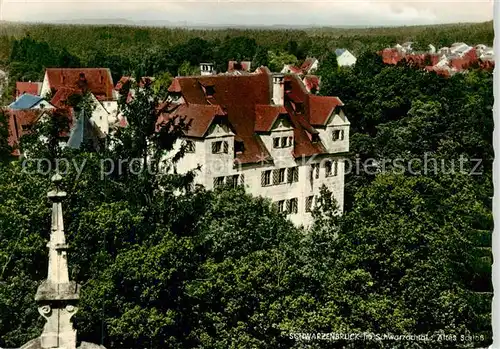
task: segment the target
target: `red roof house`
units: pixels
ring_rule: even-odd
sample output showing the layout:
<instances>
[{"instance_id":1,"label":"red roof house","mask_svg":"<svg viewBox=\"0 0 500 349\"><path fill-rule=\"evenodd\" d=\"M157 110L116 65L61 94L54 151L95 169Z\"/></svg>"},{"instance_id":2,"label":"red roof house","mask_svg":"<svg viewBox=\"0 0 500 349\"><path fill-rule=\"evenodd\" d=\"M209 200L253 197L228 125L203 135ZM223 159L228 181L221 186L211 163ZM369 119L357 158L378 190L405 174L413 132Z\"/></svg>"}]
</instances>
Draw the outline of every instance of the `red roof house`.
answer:
<instances>
[{"instance_id":1,"label":"red roof house","mask_svg":"<svg viewBox=\"0 0 500 349\"><path fill-rule=\"evenodd\" d=\"M228 68L227 72L230 73L232 73L238 71L250 72L251 64L251 62L249 61L240 61L242 62L234 61L229 61L228 64Z\"/></svg>"},{"instance_id":2,"label":"red roof house","mask_svg":"<svg viewBox=\"0 0 500 349\"><path fill-rule=\"evenodd\" d=\"M336 97L330 97L318 96L308 93L303 83L297 75L284 75L283 101L282 105L272 103L274 86L273 77L267 68L261 67L255 73L246 75L221 75L186 77L175 77L169 89L172 93L182 95L185 104L172 104L170 109L165 111L160 118L159 122L166 121L173 117L185 117L190 126L185 135L192 137L202 138L213 120L217 119L225 121L235 133L235 137L243 143L243 151L237 153L235 161L242 164L249 163L256 163L270 156L261 139L260 135L269 131L275 120L280 116L287 118L293 126L294 134L294 142L293 155L297 157L326 153L321 142L312 142L312 135L319 133L313 128L324 126L332 112L344 104Z\"/></svg>"},{"instance_id":3,"label":"red roof house","mask_svg":"<svg viewBox=\"0 0 500 349\"><path fill-rule=\"evenodd\" d=\"M42 94L51 91L55 94L58 90L62 88L77 89L83 91L90 91L99 101L108 101L115 100L114 87L110 70L106 68L48 68L45 73L45 77L41 88Z\"/></svg>"}]
</instances>

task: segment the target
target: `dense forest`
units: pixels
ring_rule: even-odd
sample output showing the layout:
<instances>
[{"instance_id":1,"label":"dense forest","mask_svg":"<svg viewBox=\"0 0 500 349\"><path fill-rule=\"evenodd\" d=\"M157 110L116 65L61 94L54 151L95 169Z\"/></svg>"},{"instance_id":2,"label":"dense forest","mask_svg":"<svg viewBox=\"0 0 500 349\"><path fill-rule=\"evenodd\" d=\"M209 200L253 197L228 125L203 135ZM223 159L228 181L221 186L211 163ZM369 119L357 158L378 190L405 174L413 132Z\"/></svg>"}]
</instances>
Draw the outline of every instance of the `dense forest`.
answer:
<instances>
[{"instance_id":1,"label":"dense forest","mask_svg":"<svg viewBox=\"0 0 500 349\"><path fill-rule=\"evenodd\" d=\"M493 122L493 73L476 70L446 78L405 65L385 66L375 50L407 40L439 46L459 42L493 44L492 22L484 24L363 30L248 31L244 30L206 31L119 27L35 26L7 27L1 39L10 44L3 63L12 76L36 80L47 66L110 66L115 78L128 71L141 75L175 75L208 59L223 67L229 59L250 59L256 64L274 64L268 59L291 54L299 61L310 54L321 58L322 94L340 96L351 125L349 161L362 164L362 170L346 176L344 215L336 215L336 202L326 188L314 210L315 223L307 231L293 226L268 200L247 195L242 188L223 188L211 191L189 185L195 172L182 175L143 171L138 175L114 172L99 179L100 160L142 158L149 153L155 169L164 153L169 152L183 125L165 125L164 132L154 132L156 93L150 88L136 91L134 102L122 105L130 125L108 138L109 147L96 151L57 148L54 142L41 143L37 137L26 137L23 142L34 158L63 157L86 165L80 176L71 167L63 177L68 197L64 204L71 277L82 284L82 297L76 319L79 339L103 344L108 348L471 348L491 344L491 269ZM43 323L33 299L38 283L46 277L46 242L49 235L50 209L46 197L51 174L9 159L5 119L0 119L0 347L17 347L40 334ZM294 333L318 333L429 334L429 342L385 340L353 341L298 340ZM343 46L357 53L358 61L353 68L339 68L330 49ZM425 157L436 161L436 167L422 164ZM40 129L50 139L55 138L48 130ZM460 168L460 157L469 160ZM443 333L449 339L438 341Z\"/></svg>"},{"instance_id":2,"label":"dense forest","mask_svg":"<svg viewBox=\"0 0 500 349\"><path fill-rule=\"evenodd\" d=\"M466 42L472 45L480 43L491 46L493 42L493 22L475 24L358 29L344 29L324 28L297 30L256 30L246 29L200 30L115 26L54 25L38 24L18 24L5 22L0 25L0 65L9 71L11 78L7 96L12 97L13 84L16 80L29 81L40 81L45 67L110 67L115 82L124 74L139 74L143 76L160 76L165 73L175 76L189 74L199 67L200 62L209 61L214 62L218 71L226 71L228 60L251 60L253 68L264 64L272 69L281 69L284 63L292 63L313 55L322 60L327 53L339 48L346 48L357 56L366 51L372 52L408 41L413 41L416 49L427 49L427 45L432 44L437 47L448 46L455 42Z\"/></svg>"}]
</instances>

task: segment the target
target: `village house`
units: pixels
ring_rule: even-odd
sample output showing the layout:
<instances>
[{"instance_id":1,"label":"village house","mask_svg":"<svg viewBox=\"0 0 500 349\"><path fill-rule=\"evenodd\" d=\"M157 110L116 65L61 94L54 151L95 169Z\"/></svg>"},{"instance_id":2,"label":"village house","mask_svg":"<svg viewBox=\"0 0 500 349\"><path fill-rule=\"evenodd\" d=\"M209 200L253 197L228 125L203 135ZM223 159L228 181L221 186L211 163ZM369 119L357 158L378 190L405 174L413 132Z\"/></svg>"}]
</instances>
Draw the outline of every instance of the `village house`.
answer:
<instances>
[{"instance_id":1,"label":"village house","mask_svg":"<svg viewBox=\"0 0 500 349\"><path fill-rule=\"evenodd\" d=\"M34 82L28 81L30 82L16 82L15 97L15 98L19 98L22 95L26 93L34 95L40 95L41 82Z\"/></svg>"},{"instance_id":2,"label":"village house","mask_svg":"<svg viewBox=\"0 0 500 349\"><path fill-rule=\"evenodd\" d=\"M52 105L63 108L67 106L71 95L84 93L88 91L95 108L92 114L91 121L97 125L104 134L109 133L111 126L117 122L118 105L117 100L118 95L114 89L113 81L110 70L106 68L47 68L40 90L40 97L50 96L50 101Z\"/></svg>"},{"instance_id":3,"label":"village house","mask_svg":"<svg viewBox=\"0 0 500 349\"><path fill-rule=\"evenodd\" d=\"M346 49L341 49L339 48L335 50L335 53L337 57L337 62L339 66L351 66L355 64L357 59L356 58L353 54Z\"/></svg>"},{"instance_id":4,"label":"village house","mask_svg":"<svg viewBox=\"0 0 500 349\"><path fill-rule=\"evenodd\" d=\"M401 45L397 45L393 48L387 48L379 52L385 64L395 65L405 60L415 66L430 72L431 71L443 76L447 77L457 73L463 73L475 66L481 69L490 70L494 68L493 53L484 45L477 45L476 48L460 42L454 44L449 47L443 47L437 50L431 44L429 52L415 53L408 53L403 49Z\"/></svg>"},{"instance_id":5,"label":"village house","mask_svg":"<svg viewBox=\"0 0 500 349\"><path fill-rule=\"evenodd\" d=\"M229 60L228 65L227 73L232 74L236 74L249 73L251 70L251 62L249 61L230 61Z\"/></svg>"},{"instance_id":6,"label":"village house","mask_svg":"<svg viewBox=\"0 0 500 349\"><path fill-rule=\"evenodd\" d=\"M281 212L286 213L294 224L307 226L312 222L311 211L323 183L333 192L342 212L344 197L344 158L349 149L349 122L342 109L343 104L339 98L318 96L307 92L300 78L296 75L272 74L266 67L260 67L253 74L237 75L223 75L176 77L169 88L169 103L165 108L159 122L175 118L185 118L190 126L185 132L185 137L177 142L176 149L185 148L185 155L177 165L178 172L183 173L202 166L194 181L210 189L225 185L243 185L250 194L271 198Z\"/></svg>"},{"instance_id":7,"label":"village house","mask_svg":"<svg viewBox=\"0 0 500 349\"><path fill-rule=\"evenodd\" d=\"M15 85L19 94L18 98L6 108L8 114L9 130L9 143L14 149L13 155L18 156L22 154L19 150L20 137L32 130L34 124L47 120L55 115L67 118L69 129L61 132L60 136L61 140L60 144L65 145L70 136L70 130L75 131L71 128L80 124L74 122L77 118L74 114L74 110L69 102L72 95L88 92L95 108L90 119L90 125L87 125L87 129L97 127L99 130L91 130L96 136L101 138L111 131L112 126L118 123L117 114L117 94L114 90L111 75L109 69L97 68L50 68L46 70L43 82L39 83L27 83L19 82ZM81 132L77 129L76 135Z\"/></svg>"}]
</instances>

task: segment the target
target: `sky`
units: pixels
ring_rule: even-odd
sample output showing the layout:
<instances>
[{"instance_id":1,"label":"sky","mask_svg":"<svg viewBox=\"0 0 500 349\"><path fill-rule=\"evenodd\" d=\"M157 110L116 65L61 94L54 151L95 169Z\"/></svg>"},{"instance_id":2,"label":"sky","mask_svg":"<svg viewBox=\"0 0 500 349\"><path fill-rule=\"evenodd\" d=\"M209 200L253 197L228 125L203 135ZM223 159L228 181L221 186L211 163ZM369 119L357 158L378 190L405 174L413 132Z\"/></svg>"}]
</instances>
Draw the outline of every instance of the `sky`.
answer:
<instances>
[{"instance_id":1,"label":"sky","mask_svg":"<svg viewBox=\"0 0 500 349\"><path fill-rule=\"evenodd\" d=\"M1 19L9 21L42 21L46 22L66 20L124 19L134 21L163 20L175 23L185 22L189 24L214 25L302 25L342 26L351 25L382 26L432 24L463 22L481 22L493 19L493 0L470 0L460 1L440 0L432 1L416 0L412 1L382 0L350 0L330 1L320 0L298 1L253 1L231 0L207 1L208 0L184 1L158 0L154 1L138 0L112 0L108 1L90 0L1 0Z\"/></svg>"}]
</instances>

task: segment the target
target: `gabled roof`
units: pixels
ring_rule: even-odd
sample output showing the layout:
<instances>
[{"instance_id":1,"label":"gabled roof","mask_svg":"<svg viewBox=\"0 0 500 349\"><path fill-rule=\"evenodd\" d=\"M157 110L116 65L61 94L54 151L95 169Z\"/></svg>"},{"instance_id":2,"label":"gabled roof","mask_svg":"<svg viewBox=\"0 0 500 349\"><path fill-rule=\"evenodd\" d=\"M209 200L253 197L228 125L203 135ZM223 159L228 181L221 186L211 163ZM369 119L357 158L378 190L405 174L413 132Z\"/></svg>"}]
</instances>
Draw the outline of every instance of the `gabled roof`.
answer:
<instances>
[{"instance_id":1,"label":"gabled roof","mask_svg":"<svg viewBox=\"0 0 500 349\"><path fill-rule=\"evenodd\" d=\"M251 68L251 62L249 61L240 61L242 62L234 61L229 61L228 64L228 70L226 70L230 73L236 71L244 71L249 72Z\"/></svg>"},{"instance_id":2,"label":"gabled roof","mask_svg":"<svg viewBox=\"0 0 500 349\"><path fill-rule=\"evenodd\" d=\"M48 79L49 87L57 91L61 88L80 89L87 89L99 100L113 100L113 90L114 88L110 70L106 68L46 68L46 75Z\"/></svg>"},{"instance_id":3,"label":"gabled roof","mask_svg":"<svg viewBox=\"0 0 500 349\"><path fill-rule=\"evenodd\" d=\"M310 116L309 123L314 126L324 126L328 120L329 117L336 107L344 105L338 97L327 97L323 96L309 95L309 114Z\"/></svg>"},{"instance_id":4,"label":"gabled roof","mask_svg":"<svg viewBox=\"0 0 500 349\"><path fill-rule=\"evenodd\" d=\"M310 91L313 89L319 91L320 83L320 79L318 76L314 75L306 75L303 80L305 86L308 91Z\"/></svg>"},{"instance_id":5,"label":"gabled roof","mask_svg":"<svg viewBox=\"0 0 500 349\"><path fill-rule=\"evenodd\" d=\"M184 104L179 105L173 105L170 112L161 114L157 124L169 121L167 120L175 119L178 124L181 118L188 125L188 129L184 132L186 136L193 137L204 137L215 118L219 116L222 117L226 116L225 112L218 105Z\"/></svg>"},{"instance_id":6,"label":"gabled roof","mask_svg":"<svg viewBox=\"0 0 500 349\"><path fill-rule=\"evenodd\" d=\"M26 93L33 95L37 95L40 93L41 83L39 82L16 82L16 98Z\"/></svg>"},{"instance_id":7,"label":"gabled roof","mask_svg":"<svg viewBox=\"0 0 500 349\"><path fill-rule=\"evenodd\" d=\"M78 89L70 88L62 87L64 88L59 88L51 100L51 104L59 108L63 108L67 107L68 98L72 95L77 94L82 94L82 91Z\"/></svg>"},{"instance_id":8,"label":"gabled roof","mask_svg":"<svg viewBox=\"0 0 500 349\"><path fill-rule=\"evenodd\" d=\"M19 98L8 106L11 109L29 109L35 106L41 101L43 100L43 98L30 94L26 93L22 95Z\"/></svg>"},{"instance_id":9,"label":"gabled roof","mask_svg":"<svg viewBox=\"0 0 500 349\"><path fill-rule=\"evenodd\" d=\"M335 53L337 57L342 55L346 50L347 49L339 49L339 48L335 50Z\"/></svg>"},{"instance_id":10,"label":"gabled roof","mask_svg":"<svg viewBox=\"0 0 500 349\"><path fill-rule=\"evenodd\" d=\"M302 65L300 67L303 72L306 73L310 70L312 66L317 60L316 58L310 57L308 58L306 58Z\"/></svg>"},{"instance_id":11,"label":"gabled roof","mask_svg":"<svg viewBox=\"0 0 500 349\"><path fill-rule=\"evenodd\" d=\"M312 135L318 133L309 122L324 124L334 107L343 104L337 97L329 97L313 96L307 92L300 78L296 75L285 75L285 80L290 82L290 90L284 93L284 106L276 106L271 102L273 89L272 75L266 67L259 67L254 74L244 75L222 75L210 76L176 77L168 90L182 93L185 102L172 111L166 111L162 117L187 116L192 122L190 136L202 136L213 119L217 105L227 116L227 120L234 132L236 138L244 143L244 151L236 155L236 161L243 163L257 163L266 159L270 159L269 153L257 132L268 132L279 115L286 112L294 130L294 144L293 155L297 157L327 152L320 142L311 142ZM213 96L209 97L205 94L203 86L212 86L214 91ZM302 103L302 107L298 108L298 103Z\"/></svg>"},{"instance_id":12,"label":"gabled roof","mask_svg":"<svg viewBox=\"0 0 500 349\"><path fill-rule=\"evenodd\" d=\"M129 81L134 81L136 80L132 77L128 76L122 76L114 88L115 90L119 92L125 84ZM153 82L154 81L154 77L141 77L139 84L139 87L143 87L147 84L149 84Z\"/></svg>"},{"instance_id":13,"label":"gabled roof","mask_svg":"<svg viewBox=\"0 0 500 349\"><path fill-rule=\"evenodd\" d=\"M280 114L289 114L284 106L270 105L255 105L255 132L269 132Z\"/></svg>"}]
</instances>

